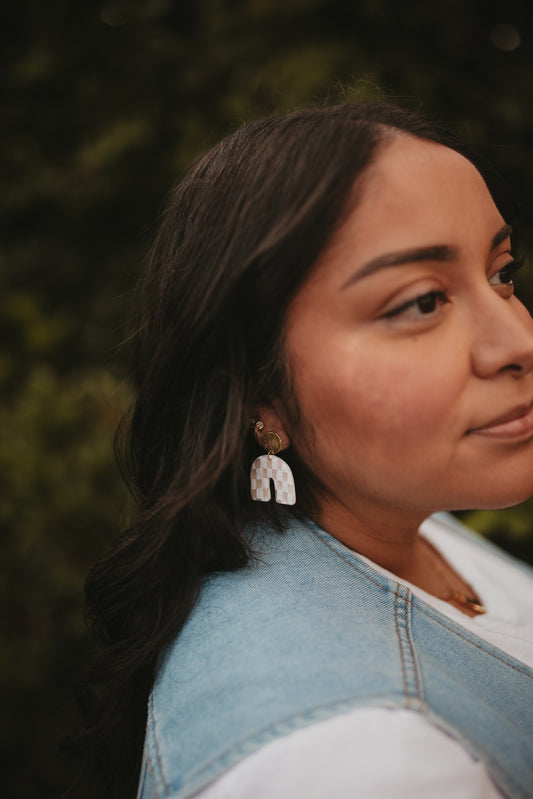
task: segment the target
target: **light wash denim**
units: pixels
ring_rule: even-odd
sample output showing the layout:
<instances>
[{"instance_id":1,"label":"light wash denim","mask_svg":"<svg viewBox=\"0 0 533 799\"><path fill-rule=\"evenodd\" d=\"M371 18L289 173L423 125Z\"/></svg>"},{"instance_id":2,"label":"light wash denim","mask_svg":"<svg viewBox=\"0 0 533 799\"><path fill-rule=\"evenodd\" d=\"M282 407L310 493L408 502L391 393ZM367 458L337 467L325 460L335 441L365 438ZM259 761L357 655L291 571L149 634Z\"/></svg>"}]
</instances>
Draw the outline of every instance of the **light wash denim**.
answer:
<instances>
[{"instance_id":1,"label":"light wash denim","mask_svg":"<svg viewBox=\"0 0 533 799\"><path fill-rule=\"evenodd\" d=\"M422 714L461 743L474 756L483 761L501 792L514 799L533 798L533 670L466 630L413 595L410 590L385 577L312 522L293 520L285 535L266 530L255 531L253 544L257 557L246 569L211 576L182 632L162 657L149 704L145 750L138 799L188 797L265 743L301 727L360 706L406 708Z\"/></svg>"}]
</instances>

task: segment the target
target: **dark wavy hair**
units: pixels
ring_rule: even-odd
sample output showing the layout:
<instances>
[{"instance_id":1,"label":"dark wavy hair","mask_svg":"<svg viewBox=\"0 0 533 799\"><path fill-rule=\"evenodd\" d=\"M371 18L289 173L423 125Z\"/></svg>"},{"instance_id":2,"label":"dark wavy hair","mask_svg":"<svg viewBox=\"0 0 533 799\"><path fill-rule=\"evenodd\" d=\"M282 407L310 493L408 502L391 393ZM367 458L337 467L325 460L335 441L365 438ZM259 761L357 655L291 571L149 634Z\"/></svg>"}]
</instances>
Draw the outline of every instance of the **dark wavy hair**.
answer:
<instances>
[{"instance_id":1,"label":"dark wavy hair","mask_svg":"<svg viewBox=\"0 0 533 799\"><path fill-rule=\"evenodd\" d=\"M380 103L340 105L302 111L249 124L228 137L198 161L172 192L140 288L142 310L138 327L137 399L123 429L122 465L137 502L136 516L111 553L93 567L86 584L87 619L100 650L83 693L85 724L76 741L84 757L79 779L70 794L126 799L134 798L141 761L147 701L160 651L179 634L208 573L243 568L252 554L242 531L246 520L274 511L265 503L253 503L249 497L249 469L258 447L249 432L249 418L255 405L277 395L283 397L295 438L301 426L283 351L284 320L288 306L344 217L357 201L356 185L385 138L398 131L449 146L473 161L487 180L487 173L450 132L411 111ZM317 487L292 446L284 455L294 470L299 500L295 509L312 515Z\"/></svg>"}]
</instances>

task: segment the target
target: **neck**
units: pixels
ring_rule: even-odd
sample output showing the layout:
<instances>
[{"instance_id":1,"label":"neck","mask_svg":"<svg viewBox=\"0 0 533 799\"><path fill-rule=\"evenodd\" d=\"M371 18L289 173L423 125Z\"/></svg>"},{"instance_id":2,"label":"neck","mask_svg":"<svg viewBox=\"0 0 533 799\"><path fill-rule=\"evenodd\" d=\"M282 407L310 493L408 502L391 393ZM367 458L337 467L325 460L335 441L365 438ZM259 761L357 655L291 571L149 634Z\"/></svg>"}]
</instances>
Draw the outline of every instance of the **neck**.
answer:
<instances>
[{"instance_id":1,"label":"neck","mask_svg":"<svg viewBox=\"0 0 533 799\"><path fill-rule=\"evenodd\" d=\"M384 509L375 510L365 518L359 507L357 515L341 504L323 504L317 519L321 526L348 547L399 577L452 604L458 609L470 616L485 612L485 608L472 589L437 552L418 535L419 528L428 514L389 513Z\"/></svg>"},{"instance_id":2,"label":"neck","mask_svg":"<svg viewBox=\"0 0 533 799\"><path fill-rule=\"evenodd\" d=\"M375 507L368 516L359 507L357 513L341 504L324 503L321 507L317 520L322 527L351 549L364 556L401 578L413 581L416 576L417 570L419 537L418 530L426 515L415 513L398 512L380 508L376 513Z\"/></svg>"}]
</instances>

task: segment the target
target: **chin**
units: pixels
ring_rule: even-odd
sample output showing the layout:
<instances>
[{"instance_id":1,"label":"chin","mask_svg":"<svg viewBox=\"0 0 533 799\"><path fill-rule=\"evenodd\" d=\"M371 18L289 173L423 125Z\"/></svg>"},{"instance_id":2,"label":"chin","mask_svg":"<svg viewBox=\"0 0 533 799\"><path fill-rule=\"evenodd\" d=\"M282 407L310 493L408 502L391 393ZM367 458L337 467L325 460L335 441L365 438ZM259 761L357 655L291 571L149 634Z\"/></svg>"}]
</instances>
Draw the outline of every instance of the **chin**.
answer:
<instances>
[{"instance_id":1,"label":"chin","mask_svg":"<svg viewBox=\"0 0 533 799\"><path fill-rule=\"evenodd\" d=\"M499 464L489 463L485 469L480 469L476 463L467 475L464 471L454 476L453 484L449 486L452 490L450 498L450 504L454 504L454 510L498 510L515 506L524 502L533 496L533 464L530 457L526 462L510 462Z\"/></svg>"},{"instance_id":2,"label":"chin","mask_svg":"<svg viewBox=\"0 0 533 799\"><path fill-rule=\"evenodd\" d=\"M489 495L479 495L472 497L469 502L465 502L455 506L453 510L500 510L518 505L524 502L533 496L533 486L530 485L522 491L518 491L516 486L506 492L500 490L496 490Z\"/></svg>"}]
</instances>

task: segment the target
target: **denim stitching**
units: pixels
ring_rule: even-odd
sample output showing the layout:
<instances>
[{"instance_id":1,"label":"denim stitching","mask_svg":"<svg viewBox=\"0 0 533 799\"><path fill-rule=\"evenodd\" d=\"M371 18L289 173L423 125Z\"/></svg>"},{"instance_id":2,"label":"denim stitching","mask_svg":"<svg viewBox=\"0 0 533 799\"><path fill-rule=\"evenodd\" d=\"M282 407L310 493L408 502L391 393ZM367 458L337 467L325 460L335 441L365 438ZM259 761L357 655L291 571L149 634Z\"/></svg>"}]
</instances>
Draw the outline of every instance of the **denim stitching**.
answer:
<instances>
[{"instance_id":1,"label":"denim stitching","mask_svg":"<svg viewBox=\"0 0 533 799\"><path fill-rule=\"evenodd\" d=\"M416 603L411 599L412 604L418 610L441 625L443 627L487 654L507 665L511 668L523 674L533 680L533 675L508 662L507 660L491 652L483 646L473 641L468 637L455 630L427 611L422 608L420 604ZM303 522L308 529L326 546L338 557L364 577L385 591L393 594L393 589L382 585L376 581L338 552L305 522ZM396 583L396 596L398 593L399 583Z\"/></svg>"},{"instance_id":2,"label":"denim stitching","mask_svg":"<svg viewBox=\"0 0 533 799\"><path fill-rule=\"evenodd\" d=\"M154 711L154 702L153 695L152 693L150 704L152 724L153 726L153 736L155 745L157 761L159 768L164 789L167 797L171 796L170 795L170 791L164 776L162 762L160 754L157 740L156 729L156 725Z\"/></svg>"},{"instance_id":3,"label":"denim stitching","mask_svg":"<svg viewBox=\"0 0 533 799\"><path fill-rule=\"evenodd\" d=\"M399 584L397 584L395 596L394 612L395 620L395 626L398 642L401 662L403 687L404 691L405 706L409 708L409 698L406 671L402 642L399 629L398 612Z\"/></svg>"},{"instance_id":4,"label":"denim stitching","mask_svg":"<svg viewBox=\"0 0 533 799\"><path fill-rule=\"evenodd\" d=\"M407 601L406 616L406 631L411 654L411 659L413 664L417 696L420 703L423 703L424 699L421 680L418 666L416 660L414 642L412 638L411 624L412 592L407 588L407 596L406 603Z\"/></svg>"},{"instance_id":5,"label":"denim stitching","mask_svg":"<svg viewBox=\"0 0 533 799\"><path fill-rule=\"evenodd\" d=\"M399 639L404 693L407 701L405 706L409 708L409 698L406 681L404 656L399 635L397 612L400 584L396 583L395 591L387 586L383 585L368 575L360 568L351 562L326 541L302 519L304 526L338 557L353 569L382 590L395 594L395 616L396 632ZM409 611L414 607L428 617L435 621L443 627L477 648L515 670L533 679L532 675L505 660L446 624L429 612L423 609L416 601L417 597L412 595L411 591L407 589L408 593L407 600ZM415 669L416 688L419 699L423 705L423 692L419 677L419 672L414 659L414 651L411 630L411 620L406 613L406 629L410 649ZM155 730L154 705L152 696L151 701L151 714L154 732L154 739L158 765L161 771L161 777L165 790L165 795L170 798L170 791L163 775L161 760ZM240 745L235 745L226 751L226 755L240 748ZM150 758L147 753L148 764L153 775L155 776ZM291 719L305 718L306 714L295 714ZM272 729L279 727L279 721ZM255 735L251 740L258 739ZM417 712L424 708L419 708Z\"/></svg>"},{"instance_id":6,"label":"denim stitching","mask_svg":"<svg viewBox=\"0 0 533 799\"><path fill-rule=\"evenodd\" d=\"M144 753L148 767L151 773L154 780L154 788L156 792L157 796L159 796L156 785L156 777L151 760L148 749L148 747L145 747Z\"/></svg>"},{"instance_id":7,"label":"denim stitching","mask_svg":"<svg viewBox=\"0 0 533 799\"><path fill-rule=\"evenodd\" d=\"M391 593L393 590L383 585L368 575L357 566L348 560L326 541L315 531L310 527L307 523L303 522L306 527L327 547L338 557L345 562L345 563L358 572L364 577L369 580L383 590L385 590Z\"/></svg>"},{"instance_id":8,"label":"denim stitching","mask_svg":"<svg viewBox=\"0 0 533 799\"><path fill-rule=\"evenodd\" d=\"M427 611L423 609L420 605L416 604L416 609L456 635L494 658L500 661L506 665L533 680L533 675L509 662L505 659L491 652L481 645L473 641L468 637L455 630Z\"/></svg>"},{"instance_id":9,"label":"denim stitching","mask_svg":"<svg viewBox=\"0 0 533 799\"><path fill-rule=\"evenodd\" d=\"M267 726L254 734L235 743L215 758L215 763L221 763L227 767L227 762L235 753L240 754L244 752L244 756L257 750L257 746L262 746L294 732L318 722L326 721L359 708L383 708L393 710L403 710L404 708L399 702L395 702L394 697L387 696L383 701L380 695L371 696L370 704L360 698L343 700L339 702L327 703L303 712L299 712ZM193 780L203 773L204 767L192 773ZM317 717L321 712L326 712L323 716ZM252 749L248 749L251 743ZM304 722L303 727L300 722Z\"/></svg>"}]
</instances>

